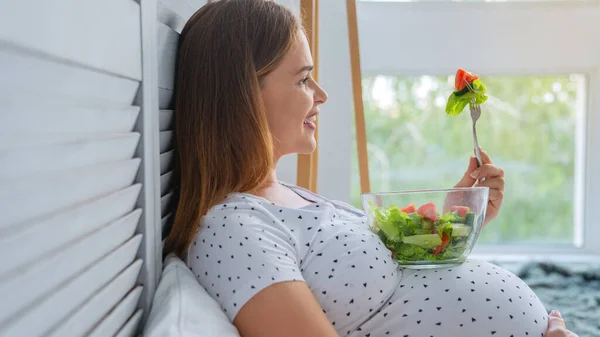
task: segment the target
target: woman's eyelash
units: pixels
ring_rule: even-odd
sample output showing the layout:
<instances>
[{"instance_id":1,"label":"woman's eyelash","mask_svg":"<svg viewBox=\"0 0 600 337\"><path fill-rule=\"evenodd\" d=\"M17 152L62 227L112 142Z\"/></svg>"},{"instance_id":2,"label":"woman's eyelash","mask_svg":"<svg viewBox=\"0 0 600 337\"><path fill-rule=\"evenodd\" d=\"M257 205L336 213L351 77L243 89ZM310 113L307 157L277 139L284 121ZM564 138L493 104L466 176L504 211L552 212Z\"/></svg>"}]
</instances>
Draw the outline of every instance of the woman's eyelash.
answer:
<instances>
[{"instance_id":1,"label":"woman's eyelash","mask_svg":"<svg viewBox=\"0 0 600 337\"><path fill-rule=\"evenodd\" d=\"M309 79L311 77L306 76L308 77L303 78L300 82L300 84L306 84L306 83Z\"/></svg>"}]
</instances>

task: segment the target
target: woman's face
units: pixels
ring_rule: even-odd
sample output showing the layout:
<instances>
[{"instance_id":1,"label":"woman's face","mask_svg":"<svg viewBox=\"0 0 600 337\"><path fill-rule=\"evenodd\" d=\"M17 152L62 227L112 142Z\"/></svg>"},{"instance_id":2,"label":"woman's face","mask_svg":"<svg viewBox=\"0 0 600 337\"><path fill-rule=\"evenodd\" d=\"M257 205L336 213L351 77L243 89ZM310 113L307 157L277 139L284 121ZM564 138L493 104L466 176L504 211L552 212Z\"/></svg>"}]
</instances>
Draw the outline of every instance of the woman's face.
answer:
<instances>
[{"instance_id":1,"label":"woman's face","mask_svg":"<svg viewBox=\"0 0 600 337\"><path fill-rule=\"evenodd\" d=\"M276 157L292 153L301 153L306 154L315 150L316 142L314 137L316 116L319 112L319 106L327 101L327 94L314 80L311 76L313 62L306 36L302 32L277 67L263 79L262 88L262 97L265 105L268 123L274 140L274 146Z\"/></svg>"}]
</instances>

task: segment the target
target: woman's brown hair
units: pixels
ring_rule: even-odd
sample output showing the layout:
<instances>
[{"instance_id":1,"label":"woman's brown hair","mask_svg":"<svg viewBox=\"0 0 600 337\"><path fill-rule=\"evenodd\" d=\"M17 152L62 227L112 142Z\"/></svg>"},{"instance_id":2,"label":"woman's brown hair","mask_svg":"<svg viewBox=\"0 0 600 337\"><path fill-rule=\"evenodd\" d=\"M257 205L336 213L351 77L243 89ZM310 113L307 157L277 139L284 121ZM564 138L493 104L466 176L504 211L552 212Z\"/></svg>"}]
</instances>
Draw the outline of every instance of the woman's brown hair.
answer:
<instances>
[{"instance_id":1,"label":"woman's brown hair","mask_svg":"<svg viewBox=\"0 0 600 337\"><path fill-rule=\"evenodd\" d=\"M172 229L166 241L164 254L173 252L184 258L201 220L208 210L232 192L244 192L256 189L265 181L273 167L273 142L269 131L261 95L260 81L274 69L288 51L302 29L300 21L289 10L273 1L263 0L221 0L211 2L199 9L189 20L181 33L175 84L175 137L177 148L178 205Z\"/></svg>"}]
</instances>

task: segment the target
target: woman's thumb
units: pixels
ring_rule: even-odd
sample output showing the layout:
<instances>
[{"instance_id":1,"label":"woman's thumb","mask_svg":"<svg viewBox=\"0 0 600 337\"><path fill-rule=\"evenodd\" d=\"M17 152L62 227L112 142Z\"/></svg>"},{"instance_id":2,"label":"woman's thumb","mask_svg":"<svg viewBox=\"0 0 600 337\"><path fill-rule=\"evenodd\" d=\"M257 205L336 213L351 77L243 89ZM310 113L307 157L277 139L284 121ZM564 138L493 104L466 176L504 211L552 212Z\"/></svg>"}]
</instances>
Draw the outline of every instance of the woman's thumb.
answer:
<instances>
[{"instance_id":1,"label":"woman's thumb","mask_svg":"<svg viewBox=\"0 0 600 337\"><path fill-rule=\"evenodd\" d=\"M456 187L472 187L476 181L476 179L475 179L470 176L471 172L477 168L477 161L475 157L471 155L468 167L464 175L461 179L455 186Z\"/></svg>"}]
</instances>

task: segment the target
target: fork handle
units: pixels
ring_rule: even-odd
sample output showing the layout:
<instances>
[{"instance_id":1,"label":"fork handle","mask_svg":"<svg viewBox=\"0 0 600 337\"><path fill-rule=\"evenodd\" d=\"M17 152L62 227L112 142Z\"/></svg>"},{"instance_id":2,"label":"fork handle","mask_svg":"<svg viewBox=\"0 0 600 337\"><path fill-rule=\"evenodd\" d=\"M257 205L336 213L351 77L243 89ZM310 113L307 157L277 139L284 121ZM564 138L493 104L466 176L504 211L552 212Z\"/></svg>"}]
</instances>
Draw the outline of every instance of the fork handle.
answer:
<instances>
[{"instance_id":1,"label":"fork handle","mask_svg":"<svg viewBox=\"0 0 600 337\"><path fill-rule=\"evenodd\" d=\"M477 161L477 167L481 167L482 165L481 155L478 143L476 131L476 125L477 124L473 123L473 135L475 148L475 152ZM485 178L482 178L477 182L481 183L481 182L485 181Z\"/></svg>"},{"instance_id":2,"label":"fork handle","mask_svg":"<svg viewBox=\"0 0 600 337\"><path fill-rule=\"evenodd\" d=\"M475 152L477 161L477 166L480 167L482 166L481 154L479 148L476 131L476 126L474 122L473 125L473 136L475 148Z\"/></svg>"}]
</instances>

